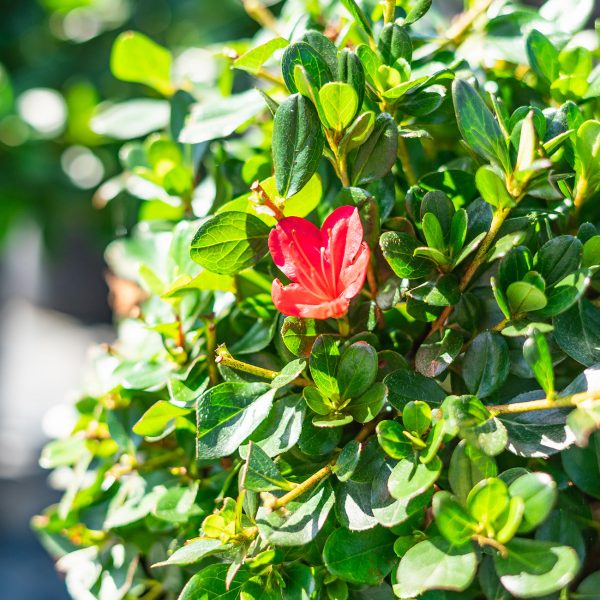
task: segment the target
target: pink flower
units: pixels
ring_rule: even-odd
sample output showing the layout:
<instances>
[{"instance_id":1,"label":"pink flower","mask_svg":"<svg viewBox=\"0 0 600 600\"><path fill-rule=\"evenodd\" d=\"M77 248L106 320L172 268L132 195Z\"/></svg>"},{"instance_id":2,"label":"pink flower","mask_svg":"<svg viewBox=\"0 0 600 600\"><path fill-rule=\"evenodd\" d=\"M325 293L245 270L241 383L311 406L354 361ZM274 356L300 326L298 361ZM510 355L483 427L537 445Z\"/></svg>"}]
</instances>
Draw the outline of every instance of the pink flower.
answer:
<instances>
[{"instance_id":1,"label":"pink flower","mask_svg":"<svg viewBox=\"0 0 600 600\"><path fill-rule=\"evenodd\" d=\"M281 219L269 235L269 248L274 262L292 283L285 287L277 278L272 285L272 298L277 309L285 315L317 319L337 318L346 314L350 300L360 292L365 280L370 254L369 246L363 240L363 230L357 209L351 206L342 206L334 211L325 221L320 229L306 219L295 217Z\"/></svg>"}]
</instances>

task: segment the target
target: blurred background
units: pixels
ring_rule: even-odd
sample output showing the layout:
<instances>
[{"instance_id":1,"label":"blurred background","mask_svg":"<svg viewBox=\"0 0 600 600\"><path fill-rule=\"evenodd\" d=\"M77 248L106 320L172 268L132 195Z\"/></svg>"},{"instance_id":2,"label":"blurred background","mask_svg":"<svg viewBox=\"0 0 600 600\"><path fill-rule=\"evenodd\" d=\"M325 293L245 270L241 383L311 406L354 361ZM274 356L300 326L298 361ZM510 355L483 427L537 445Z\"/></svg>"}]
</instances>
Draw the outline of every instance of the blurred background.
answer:
<instances>
[{"instance_id":1,"label":"blurred background","mask_svg":"<svg viewBox=\"0 0 600 600\"><path fill-rule=\"evenodd\" d=\"M48 438L67 434L72 424L70 405L82 380L89 346L113 338L103 251L108 241L127 232L137 215L136 199L125 197L118 202L103 202L107 189L97 192L99 186L118 172L119 143L93 131L89 123L97 106L107 98L125 99L148 94L148 90L116 81L108 70L112 41L122 30L137 29L178 53L178 48L206 48L231 39L252 36L257 28L237 0L8 0L3 2L0 23L0 582L0 598L8 600L66 600L67 593L48 556L30 529L30 517L57 499L38 463L39 452ZM434 0L450 14L463 3L458 0ZM211 63L192 56L197 79Z\"/></svg>"},{"instance_id":2,"label":"blurred background","mask_svg":"<svg viewBox=\"0 0 600 600\"><path fill-rule=\"evenodd\" d=\"M113 339L103 256L105 245L115 236L126 232L136 212L133 197L102 207L93 202L94 192L102 182L118 172L119 143L92 132L89 121L97 105L107 98L123 99L148 95L148 89L116 81L108 70L112 40L124 29L141 31L168 48L204 47L238 37L250 37L257 29L237 0L22 0L3 2L0 23L0 564L1 598L8 600L62 600L68 597L50 559L28 526L32 516L57 499L38 463L39 452L48 438L67 433L72 423L70 405L81 382L90 345Z\"/></svg>"}]
</instances>

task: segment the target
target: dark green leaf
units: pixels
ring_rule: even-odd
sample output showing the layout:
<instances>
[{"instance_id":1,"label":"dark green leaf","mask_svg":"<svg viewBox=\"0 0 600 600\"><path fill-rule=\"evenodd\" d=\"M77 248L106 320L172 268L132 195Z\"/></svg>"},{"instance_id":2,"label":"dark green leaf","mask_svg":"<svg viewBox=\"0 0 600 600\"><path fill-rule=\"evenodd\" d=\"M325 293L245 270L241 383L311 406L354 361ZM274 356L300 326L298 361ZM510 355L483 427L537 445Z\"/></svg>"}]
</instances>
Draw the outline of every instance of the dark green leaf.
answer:
<instances>
[{"instance_id":1,"label":"dark green leaf","mask_svg":"<svg viewBox=\"0 0 600 600\"><path fill-rule=\"evenodd\" d=\"M352 532L341 528L334 531L329 537L323 549L323 559L326 567L331 574L351 583L358 584L379 585L391 570L396 558L393 548L395 537L392 533L380 526L366 532Z\"/></svg>"},{"instance_id":2,"label":"dark green leaf","mask_svg":"<svg viewBox=\"0 0 600 600\"><path fill-rule=\"evenodd\" d=\"M384 256L394 272L399 278L415 279L426 275L430 272L432 267L429 261L414 256L414 252L420 245L419 241L415 238L405 233L391 232L385 232L380 239L380 246Z\"/></svg>"},{"instance_id":3,"label":"dark green leaf","mask_svg":"<svg viewBox=\"0 0 600 600\"><path fill-rule=\"evenodd\" d=\"M520 598L539 597L563 589L575 576L579 568L579 561L576 553L572 548L534 540L515 538L506 545L508 553L506 559L499 554L494 557L497 572L504 587L513 595Z\"/></svg>"},{"instance_id":4,"label":"dark green leaf","mask_svg":"<svg viewBox=\"0 0 600 600\"><path fill-rule=\"evenodd\" d=\"M446 396L444 391L437 382L416 372L402 368L391 373L384 378L384 383L388 386L390 403L398 410L402 410L407 403L414 400L420 400L425 401L432 406L438 406L443 402Z\"/></svg>"},{"instance_id":5,"label":"dark green leaf","mask_svg":"<svg viewBox=\"0 0 600 600\"><path fill-rule=\"evenodd\" d=\"M282 60L282 72L286 85L292 94L296 94L298 89L294 80L294 69L296 65L302 66L318 89L333 79L332 73L327 63L318 51L305 42L298 42L288 46L285 51Z\"/></svg>"},{"instance_id":6,"label":"dark green leaf","mask_svg":"<svg viewBox=\"0 0 600 600\"><path fill-rule=\"evenodd\" d=\"M554 335L556 341L562 350L574 359L587 367L600 362L600 309L584 298L567 311L554 318L553 323L555 328Z\"/></svg>"},{"instance_id":7,"label":"dark green leaf","mask_svg":"<svg viewBox=\"0 0 600 600\"><path fill-rule=\"evenodd\" d=\"M198 401L198 457L206 459L211 458L219 458L233 453L267 417L272 406L275 390L266 384L256 383L226 382L209 389L201 395Z\"/></svg>"},{"instance_id":8,"label":"dark green leaf","mask_svg":"<svg viewBox=\"0 0 600 600\"><path fill-rule=\"evenodd\" d=\"M436 377L445 371L459 354L462 348L463 338L458 332L452 329L446 329L441 332L437 332L430 336L427 341L420 346L417 352L415 365L417 370L422 374L428 377Z\"/></svg>"},{"instance_id":9,"label":"dark green leaf","mask_svg":"<svg viewBox=\"0 0 600 600\"><path fill-rule=\"evenodd\" d=\"M273 159L277 190L280 196L287 198L299 192L308 182L316 171L322 155L324 144L324 139L318 115L310 100L298 94L294 94L282 103L277 110L274 121L272 145L273 151Z\"/></svg>"},{"instance_id":10,"label":"dark green leaf","mask_svg":"<svg viewBox=\"0 0 600 600\"><path fill-rule=\"evenodd\" d=\"M510 365L508 347L503 337L499 334L487 331L478 335L469 346L465 354L463 366L463 377L469 391L479 398L485 398L494 393L504 382L508 375Z\"/></svg>"}]
</instances>

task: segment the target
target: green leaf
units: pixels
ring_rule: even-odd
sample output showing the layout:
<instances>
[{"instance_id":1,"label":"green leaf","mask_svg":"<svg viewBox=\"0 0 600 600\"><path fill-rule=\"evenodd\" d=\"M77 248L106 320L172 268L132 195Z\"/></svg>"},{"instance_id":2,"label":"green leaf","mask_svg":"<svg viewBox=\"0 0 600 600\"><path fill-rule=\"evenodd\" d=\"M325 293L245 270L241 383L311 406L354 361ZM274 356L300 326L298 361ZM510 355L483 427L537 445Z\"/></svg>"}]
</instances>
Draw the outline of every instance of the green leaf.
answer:
<instances>
[{"instance_id":1,"label":"green leaf","mask_svg":"<svg viewBox=\"0 0 600 600\"><path fill-rule=\"evenodd\" d=\"M572 593L572 597L576 600L597 600L600 596L600 571L596 571L588 576L579 584L575 593Z\"/></svg>"},{"instance_id":2,"label":"green leaf","mask_svg":"<svg viewBox=\"0 0 600 600\"><path fill-rule=\"evenodd\" d=\"M418 437L423 436L430 428L432 420L432 413L428 404L423 401L410 401L404 408L402 414L403 423L406 430Z\"/></svg>"},{"instance_id":3,"label":"green leaf","mask_svg":"<svg viewBox=\"0 0 600 600\"><path fill-rule=\"evenodd\" d=\"M334 336L328 335L320 335L316 340L313 346L309 363L311 375L315 383L321 392L330 398L340 395L340 390L336 375L340 361L340 351L338 341Z\"/></svg>"},{"instance_id":4,"label":"green leaf","mask_svg":"<svg viewBox=\"0 0 600 600\"><path fill-rule=\"evenodd\" d=\"M577 555L573 549L565 546L556 545L551 542L515 538L506 545L507 557L496 554L494 558L496 569L502 584L511 594L519 598L527 598L543 596L565 588L572 581L579 569L579 561Z\"/></svg>"},{"instance_id":5,"label":"green leaf","mask_svg":"<svg viewBox=\"0 0 600 600\"><path fill-rule=\"evenodd\" d=\"M366 423L374 419L382 409L387 399L387 386L380 382L374 384L358 398L354 397L345 410L359 423Z\"/></svg>"},{"instance_id":6,"label":"green leaf","mask_svg":"<svg viewBox=\"0 0 600 600\"><path fill-rule=\"evenodd\" d=\"M419 258L414 256L414 252L420 245L417 239L405 233L391 232L385 232L380 239L380 246L384 256L390 266L396 275L401 278L414 279L422 277L428 274L431 270L431 263L425 259Z\"/></svg>"},{"instance_id":7,"label":"green leaf","mask_svg":"<svg viewBox=\"0 0 600 600\"><path fill-rule=\"evenodd\" d=\"M457 304L459 302L461 295L458 284L457 278L451 274L440 276L436 281L428 281L408 291L408 295L414 299L432 306L448 306Z\"/></svg>"},{"instance_id":8,"label":"green leaf","mask_svg":"<svg viewBox=\"0 0 600 600\"><path fill-rule=\"evenodd\" d=\"M144 437L156 437L161 435L169 425L175 421L178 417L184 416L192 412L192 409L179 407L166 401L158 401L149 408L133 427L133 432Z\"/></svg>"},{"instance_id":9,"label":"green leaf","mask_svg":"<svg viewBox=\"0 0 600 600\"><path fill-rule=\"evenodd\" d=\"M420 400L425 401L432 406L438 406L444 401L446 394L436 381L411 370L402 368L392 372L384 378L384 383L388 386L390 403L398 410L402 411L407 403L414 400Z\"/></svg>"},{"instance_id":10,"label":"green leaf","mask_svg":"<svg viewBox=\"0 0 600 600\"><path fill-rule=\"evenodd\" d=\"M201 561L204 558L223 551L227 551L232 546L229 544L224 545L219 539L201 539L185 545L173 553L167 560L156 563L152 565L153 568L173 565L182 566L191 565Z\"/></svg>"},{"instance_id":11,"label":"green leaf","mask_svg":"<svg viewBox=\"0 0 600 600\"><path fill-rule=\"evenodd\" d=\"M579 128L575 137L576 160L575 164L576 180L576 190L580 190L583 198L596 189L600 183L600 122L590 120L583 123Z\"/></svg>"},{"instance_id":12,"label":"green leaf","mask_svg":"<svg viewBox=\"0 0 600 600\"><path fill-rule=\"evenodd\" d=\"M299 192L308 182L316 171L322 155L324 144L324 139L317 113L309 99L299 94L294 94L284 101L277 110L274 121L272 145L277 192L284 198L288 198Z\"/></svg>"},{"instance_id":13,"label":"green leaf","mask_svg":"<svg viewBox=\"0 0 600 600\"><path fill-rule=\"evenodd\" d=\"M336 513L338 521L345 529L353 531L362 531L371 530L377 525L377 521L372 513L371 504L371 486L370 482L365 483L349 480L337 486L336 491Z\"/></svg>"},{"instance_id":14,"label":"green leaf","mask_svg":"<svg viewBox=\"0 0 600 600\"><path fill-rule=\"evenodd\" d=\"M112 49L110 63L112 72L115 77L123 81L141 83L149 86L163 95L168 96L172 95L174 90L171 80L172 56L168 50L152 41L150 38L139 32L128 31L120 34L115 40Z\"/></svg>"},{"instance_id":15,"label":"green leaf","mask_svg":"<svg viewBox=\"0 0 600 600\"><path fill-rule=\"evenodd\" d=\"M442 228L439 221L435 215L430 212L426 212L423 217L422 222L423 232L429 247L436 249L442 252L446 252L446 245Z\"/></svg>"},{"instance_id":16,"label":"green leaf","mask_svg":"<svg viewBox=\"0 0 600 600\"><path fill-rule=\"evenodd\" d=\"M300 436L305 412L304 402L302 396L298 394L292 394L278 400L274 405L266 420L251 434L250 439L270 457L274 457L285 452L297 444ZM242 453L243 446L239 452Z\"/></svg>"},{"instance_id":17,"label":"green leaf","mask_svg":"<svg viewBox=\"0 0 600 600\"><path fill-rule=\"evenodd\" d=\"M361 456L363 445L355 440L352 440L345 445L340 453L332 470L340 481L348 481L352 476Z\"/></svg>"},{"instance_id":18,"label":"green leaf","mask_svg":"<svg viewBox=\"0 0 600 600\"><path fill-rule=\"evenodd\" d=\"M573 236L567 235L561 235L550 240L543 245L538 252L535 259L535 263L536 269L544 279L547 286L551 286L578 269L581 261L583 250L583 245L579 239Z\"/></svg>"},{"instance_id":19,"label":"green leaf","mask_svg":"<svg viewBox=\"0 0 600 600\"><path fill-rule=\"evenodd\" d=\"M532 370L538 382L549 397L554 393L554 373L552 359L547 341L544 335L534 330L533 335L526 340L523 346L523 355L527 363Z\"/></svg>"},{"instance_id":20,"label":"green leaf","mask_svg":"<svg viewBox=\"0 0 600 600\"><path fill-rule=\"evenodd\" d=\"M458 126L462 136L469 146L477 153L488 160L498 164L507 173L511 172L511 162L506 141L498 123L476 90L464 80L456 79L453 83L453 98Z\"/></svg>"},{"instance_id":21,"label":"green leaf","mask_svg":"<svg viewBox=\"0 0 600 600\"><path fill-rule=\"evenodd\" d=\"M521 533L526 533L533 530L547 518L553 508L557 498L556 484L549 474L541 472L536 472L523 475L511 483L509 487L509 492L512 497L518 497L522 498L525 504L522 522L518 530Z\"/></svg>"},{"instance_id":22,"label":"green leaf","mask_svg":"<svg viewBox=\"0 0 600 600\"><path fill-rule=\"evenodd\" d=\"M324 332L323 322L310 319L305 319L294 317L286 317L281 330L282 340L288 350L296 356L309 357L314 343L318 336Z\"/></svg>"},{"instance_id":23,"label":"green leaf","mask_svg":"<svg viewBox=\"0 0 600 600\"><path fill-rule=\"evenodd\" d=\"M542 309L547 305L547 299L544 293L536 286L524 281L517 281L509 285L506 291L506 294L511 311L513 315L517 315Z\"/></svg>"},{"instance_id":24,"label":"green leaf","mask_svg":"<svg viewBox=\"0 0 600 600\"><path fill-rule=\"evenodd\" d=\"M286 511L276 511L270 512L263 508L259 509L256 517L256 521L261 537L268 542L277 546L297 546L309 544L317 535L324 524L335 501L333 491L328 481L286 505Z\"/></svg>"},{"instance_id":25,"label":"green leaf","mask_svg":"<svg viewBox=\"0 0 600 600\"><path fill-rule=\"evenodd\" d=\"M116 103L103 104L99 106L91 120L90 125L93 132L97 134L123 140L137 138L157 130L162 129L168 125L170 112L169 103L165 100L142 98Z\"/></svg>"},{"instance_id":26,"label":"green leaf","mask_svg":"<svg viewBox=\"0 0 600 600\"><path fill-rule=\"evenodd\" d=\"M442 464L439 458L435 457L430 463L424 464L420 462L415 458L407 458L400 460L393 470L388 481L388 487L392 496L397 499L407 501L412 499L426 492L437 480L441 472Z\"/></svg>"},{"instance_id":27,"label":"green leaf","mask_svg":"<svg viewBox=\"0 0 600 600\"><path fill-rule=\"evenodd\" d=\"M467 497L472 488L479 482L488 477L495 477L498 471L495 460L474 446L469 444L465 440L461 440L454 450L450 462L448 477L451 488L454 493L461 501L466 502Z\"/></svg>"},{"instance_id":28,"label":"green leaf","mask_svg":"<svg viewBox=\"0 0 600 600\"><path fill-rule=\"evenodd\" d=\"M265 101L262 95L255 88L241 93L223 97L208 96L197 104L193 105L191 113L179 135L179 141L183 143L196 144L215 139L228 137L265 108Z\"/></svg>"},{"instance_id":29,"label":"green leaf","mask_svg":"<svg viewBox=\"0 0 600 600\"><path fill-rule=\"evenodd\" d=\"M461 351L463 340L462 336L456 331L448 328L440 332L437 332L430 336L427 341L420 346L417 352L415 362L415 366L418 372L428 377L436 377L445 371L452 363Z\"/></svg>"},{"instance_id":30,"label":"green leaf","mask_svg":"<svg viewBox=\"0 0 600 600\"><path fill-rule=\"evenodd\" d=\"M328 82L332 81L333 77L329 67L321 55L306 42L297 42L288 46L285 51L282 60L282 73L286 85L292 94L299 92L294 79L294 70L297 64L304 68L314 85L319 89Z\"/></svg>"},{"instance_id":31,"label":"green leaf","mask_svg":"<svg viewBox=\"0 0 600 600\"><path fill-rule=\"evenodd\" d=\"M251 49L246 52L233 62L233 67L250 73L256 75L260 70L266 61L278 50L287 46L289 42L282 38L275 38L265 43Z\"/></svg>"},{"instance_id":32,"label":"green leaf","mask_svg":"<svg viewBox=\"0 0 600 600\"><path fill-rule=\"evenodd\" d=\"M275 464L263 450L257 445L250 442L246 462L242 470L240 484L243 488L257 492L268 492L279 489L290 491L294 486L283 477Z\"/></svg>"},{"instance_id":33,"label":"green leaf","mask_svg":"<svg viewBox=\"0 0 600 600\"><path fill-rule=\"evenodd\" d=\"M552 83L558 78L559 72L558 51L546 36L534 29L528 34L526 42L526 47L529 63L533 71L548 84Z\"/></svg>"},{"instance_id":34,"label":"green leaf","mask_svg":"<svg viewBox=\"0 0 600 600\"><path fill-rule=\"evenodd\" d=\"M349 11L355 21L363 30L369 37L373 38L373 33L371 25L364 13L355 0L341 0L341 2L345 8Z\"/></svg>"},{"instance_id":35,"label":"green leaf","mask_svg":"<svg viewBox=\"0 0 600 600\"><path fill-rule=\"evenodd\" d=\"M326 541L323 551L323 561L328 571L333 575L345 581L356 584L379 585L391 570L396 558L393 548L396 535L381 527L377 527L368 531L362 532L354 532L341 528L334 531Z\"/></svg>"},{"instance_id":36,"label":"green leaf","mask_svg":"<svg viewBox=\"0 0 600 600\"><path fill-rule=\"evenodd\" d=\"M340 154L345 154L362 145L371 134L375 124L375 113L370 110L359 115L347 129L338 146Z\"/></svg>"},{"instance_id":37,"label":"green leaf","mask_svg":"<svg viewBox=\"0 0 600 600\"><path fill-rule=\"evenodd\" d=\"M310 409L318 415L328 415L332 412L334 408L326 396L323 395L318 388L311 386L306 386L303 391L303 397Z\"/></svg>"},{"instance_id":38,"label":"green leaf","mask_svg":"<svg viewBox=\"0 0 600 600\"><path fill-rule=\"evenodd\" d=\"M356 54L345 47L337 54L337 79L342 82L351 85L357 94L357 110L361 108L363 102L365 90L365 74L363 66L360 60Z\"/></svg>"},{"instance_id":39,"label":"green leaf","mask_svg":"<svg viewBox=\"0 0 600 600\"><path fill-rule=\"evenodd\" d=\"M398 131L396 123L388 113L381 113L376 117L373 129L369 136L361 146L352 152L349 158L349 168L352 185L361 186L381 178L388 174L395 162L398 145Z\"/></svg>"},{"instance_id":40,"label":"green leaf","mask_svg":"<svg viewBox=\"0 0 600 600\"><path fill-rule=\"evenodd\" d=\"M201 598L204 600L239 600L244 586L252 574L247 567L242 566L228 586L226 583L226 579L230 564L220 563L208 566L195 574L187 583L181 592L178 600L197 600Z\"/></svg>"},{"instance_id":41,"label":"green leaf","mask_svg":"<svg viewBox=\"0 0 600 600\"><path fill-rule=\"evenodd\" d=\"M378 368L378 364L377 353L371 345L363 341L359 341L352 344L346 348L340 358L336 373L340 396L342 399L357 398L369 389L375 380Z\"/></svg>"},{"instance_id":42,"label":"green leaf","mask_svg":"<svg viewBox=\"0 0 600 600\"><path fill-rule=\"evenodd\" d=\"M456 498L446 491L440 491L435 494L433 498L432 509L436 524L440 532L449 542L458 546L467 543L476 532L478 523L465 509Z\"/></svg>"},{"instance_id":43,"label":"green leaf","mask_svg":"<svg viewBox=\"0 0 600 600\"><path fill-rule=\"evenodd\" d=\"M514 206L514 200L507 191L505 181L492 167L486 165L479 168L476 175L476 185L483 199L492 206L499 209L504 209Z\"/></svg>"},{"instance_id":44,"label":"green leaf","mask_svg":"<svg viewBox=\"0 0 600 600\"><path fill-rule=\"evenodd\" d=\"M469 346L465 354L463 366L463 378L468 389L472 394L480 398L485 398L497 391L507 378L510 364L508 346L503 337L496 333L487 331L478 335Z\"/></svg>"},{"instance_id":45,"label":"green leaf","mask_svg":"<svg viewBox=\"0 0 600 600\"><path fill-rule=\"evenodd\" d=\"M571 357L585 366L591 366L596 363L600 362L600 310L587 299L583 298L567 311L560 314L553 319L554 329L554 338L562 350Z\"/></svg>"},{"instance_id":46,"label":"green leaf","mask_svg":"<svg viewBox=\"0 0 600 600\"><path fill-rule=\"evenodd\" d=\"M315 29L308 29L303 35L300 41L305 42L314 50L315 49L327 64L333 76L337 73L338 51L336 45L325 35Z\"/></svg>"},{"instance_id":47,"label":"green leaf","mask_svg":"<svg viewBox=\"0 0 600 600\"><path fill-rule=\"evenodd\" d=\"M411 39L405 28L399 26L394 23L388 23L381 31L378 43L378 51L385 64L394 67L399 59L403 59L409 63L412 61L412 46Z\"/></svg>"},{"instance_id":48,"label":"green leaf","mask_svg":"<svg viewBox=\"0 0 600 600\"><path fill-rule=\"evenodd\" d=\"M597 468L600 463L600 432L594 432L589 438L588 446L584 448L573 446L561 453L561 458L563 467L567 475L576 486L584 492L597 499L600 499L600 470Z\"/></svg>"},{"instance_id":49,"label":"green leaf","mask_svg":"<svg viewBox=\"0 0 600 600\"><path fill-rule=\"evenodd\" d=\"M226 212L217 215L204 222L198 230L190 246L190 254L193 260L209 271L225 275L232 275L252 266L265 256L268 250L267 241L271 229L259 219L250 214L238 212Z\"/></svg>"},{"instance_id":50,"label":"green leaf","mask_svg":"<svg viewBox=\"0 0 600 600\"><path fill-rule=\"evenodd\" d=\"M371 508L374 516L380 524L386 527L392 527L408 521L414 517L423 516L424 511L429 504L431 499L432 493L431 489L422 494L412 498L395 499L389 492L388 484L396 462L394 461L385 461L377 471L373 480L371 492Z\"/></svg>"},{"instance_id":51,"label":"green leaf","mask_svg":"<svg viewBox=\"0 0 600 600\"><path fill-rule=\"evenodd\" d=\"M459 592L467 589L475 577L477 566L477 558L470 543L458 546L451 544L441 537L425 540L412 547L401 559L396 576L397 582L394 586L394 591L397 596L403 599L413 598L428 590L445 590Z\"/></svg>"},{"instance_id":52,"label":"green leaf","mask_svg":"<svg viewBox=\"0 0 600 600\"><path fill-rule=\"evenodd\" d=\"M181 523L186 522L194 516L203 512L199 507L194 504L198 491L199 484L196 482L187 487L183 486L172 487L164 494L160 497L153 511L153 515L159 519L165 521L172 523Z\"/></svg>"},{"instance_id":53,"label":"green leaf","mask_svg":"<svg viewBox=\"0 0 600 600\"><path fill-rule=\"evenodd\" d=\"M432 0L418 0L412 4L410 9L407 15L404 20L404 25L409 25L414 23L423 17L430 9L432 4Z\"/></svg>"},{"instance_id":54,"label":"green leaf","mask_svg":"<svg viewBox=\"0 0 600 600\"><path fill-rule=\"evenodd\" d=\"M410 457L414 451L412 445L404 434L404 429L401 424L396 421L388 420L384 420L377 424L376 431L378 442L387 455L398 460Z\"/></svg>"},{"instance_id":55,"label":"green leaf","mask_svg":"<svg viewBox=\"0 0 600 600\"><path fill-rule=\"evenodd\" d=\"M508 489L506 483L500 479L496 478L489 478L478 482L470 492L467 498L467 507L471 515L480 523L486 526L494 526L498 520L508 509L510 500Z\"/></svg>"},{"instance_id":56,"label":"green leaf","mask_svg":"<svg viewBox=\"0 0 600 600\"><path fill-rule=\"evenodd\" d=\"M267 417L272 406L275 390L266 384L259 383L225 382L205 391L198 400L197 412L198 416L198 426L197 449L199 458L206 459L223 457L233 453L253 432Z\"/></svg>"},{"instance_id":57,"label":"green leaf","mask_svg":"<svg viewBox=\"0 0 600 600\"><path fill-rule=\"evenodd\" d=\"M348 127L356 115L358 108L358 96L354 88L349 84L337 82L332 82L324 85L319 91L319 97L326 120L325 125L339 133Z\"/></svg>"}]
</instances>

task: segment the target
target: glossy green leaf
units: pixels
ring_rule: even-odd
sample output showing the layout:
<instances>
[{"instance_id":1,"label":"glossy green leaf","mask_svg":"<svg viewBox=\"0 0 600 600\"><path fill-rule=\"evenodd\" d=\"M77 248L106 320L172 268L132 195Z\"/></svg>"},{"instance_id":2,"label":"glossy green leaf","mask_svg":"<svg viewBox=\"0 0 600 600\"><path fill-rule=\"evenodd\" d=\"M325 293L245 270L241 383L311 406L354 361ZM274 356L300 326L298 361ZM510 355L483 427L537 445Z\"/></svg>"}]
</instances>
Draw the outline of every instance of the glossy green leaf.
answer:
<instances>
[{"instance_id":1,"label":"glossy green leaf","mask_svg":"<svg viewBox=\"0 0 600 600\"><path fill-rule=\"evenodd\" d=\"M402 278L413 279L425 276L431 271L431 263L426 260L414 256L414 252L419 246L419 241L413 237L405 233L391 232L385 232L380 239L380 246L385 258L396 275Z\"/></svg>"},{"instance_id":2,"label":"glossy green leaf","mask_svg":"<svg viewBox=\"0 0 600 600\"><path fill-rule=\"evenodd\" d=\"M116 39L113 45L110 62L113 75L119 79L125 81L145 84L154 89L163 95L170 96L174 90L171 80L172 58L171 54L168 50L154 42L143 33L128 31L120 34Z\"/></svg>"},{"instance_id":3,"label":"glossy green leaf","mask_svg":"<svg viewBox=\"0 0 600 600\"><path fill-rule=\"evenodd\" d=\"M477 557L470 544L456 546L439 537L422 541L410 549L401 559L396 576L397 582L394 586L394 591L399 598L406 599L413 598L428 590L445 590L458 592L467 589L475 577L477 565Z\"/></svg>"},{"instance_id":4,"label":"glossy green leaf","mask_svg":"<svg viewBox=\"0 0 600 600\"><path fill-rule=\"evenodd\" d=\"M499 334L487 331L478 335L470 344L465 354L463 366L463 377L469 391L479 398L485 398L494 393L504 382L508 376L510 363L508 347L503 337Z\"/></svg>"},{"instance_id":5,"label":"glossy green leaf","mask_svg":"<svg viewBox=\"0 0 600 600\"><path fill-rule=\"evenodd\" d=\"M356 115L358 108L358 96L354 88L349 84L337 82L332 82L324 85L319 91L319 95L320 101L326 121L325 125L334 130L340 132L348 127Z\"/></svg>"},{"instance_id":6,"label":"glossy green leaf","mask_svg":"<svg viewBox=\"0 0 600 600\"><path fill-rule=\"evenodd\" d=\"M460 545L467 543L476 532L478 523L465 509L457 499L448 492L444 491L440 491L435 494L433 499L432 508L436 524L440 532L451 544Z\"/></svg>"},{"instance_id":7,"label":"glossy green leaf","mask_svg":"<svg viewBox=\"0 0 600 600\"><path fill-rule=\"evenodd\" d=\"M285 47L288 45L288 41L282 38L275 38L265 43L250 49L234 61L233 66L236 68L250 73L256 75L267 61L271 58L276 51Z\"/></svg>"},{"instance_id":8,"label":"glossy green leaf","mask_svg":"<svg viewBox=\"0 0 600 600\"><path fill-rule=\"evenodd\" d=\"M282 60L282 72L285 83L292 94L298 93L298 89L294 80L294 69L296 65L302 66L318 89L332 80L332 74L328 65L321 55L306 42L298 42L288 46L285 51Z\"/></svg>"},{"instance_id":9,"label":"glossy green leaf","mask_svg":"<svg viewBox=\"0 0 600 600\"><path fill-rule=\"evenodd\" d=\"M456 79L453 83L453 98L457 121L462 137L472 149L486 159L496 163L506 172L511 172L511 163L506 142L498 123L476 90L464 80Z\"/></svg>"},{"instance_id":10,"label":"glossy green leaf","mask_svg":"<svg viewBox=\"0 0 600 600\"><path fill-rule=\"evenodd\" d=\"M303 96L295 93L282 103L275 114L272 146L276 185L279 195L286 199L298 193L309 181L314 174L320 161L323 150L324 140L318 116L311 102Z\"/></svg>"},{"instance_id":11,"label":"glossy green leaf","mask_svg":"<svg viewBox=\"0 0 600 600\"><path fill-rule=\"evenodd\" d=\"M198 230L191 244L190 253L193 260L209 271L220 274L229 275L237 273L256 264L268 251L267 241L270 230L260 219L249 214L238 212L226 212L215 216L206 221Z\"/></svg>"},{"instance_id":12,"label":"glossy green leaf","mask_svg":"<svg viewBox=\"0 0 600 600\"><path fill-rule=\"evenodd\" d=\"M381 527L364 532L354 532L341 528L334 531L326 541L323 551L323 560L328 571L333 575L351 583L358 584L379 585L391 570L396 558L393 548L395 537L392 533Z\"/></svg>"},{"instance_id":13,"label":"glossy green leaf","mask_svg":"<svg viewBox=\"0 0 600 600\"><path fill-rule=\"evenodd\" d=\"M268 415L272 405L275 391L266 384L256 383L226 382L209 389L200 396L197 407L198 423L198 430L197 449L199 458L219 458L231 454L237 450L238 446L246 440Z\"/></svg>"},{"instance_id":14,"label":"glossy green leaf","mask_svg":"<svg viewBox=\"0 0 600 600\"><path fill-rule=\"evenodd\" d=\"M498 554L494 557L496 570L504 587L512 594L519 598L539 597L559 590L566 586L575 576L579 568L579 561L575 552L572 548L534 540L516 538L507 544L508 556L504 558Z\"/></svg>"}]
</instances>

